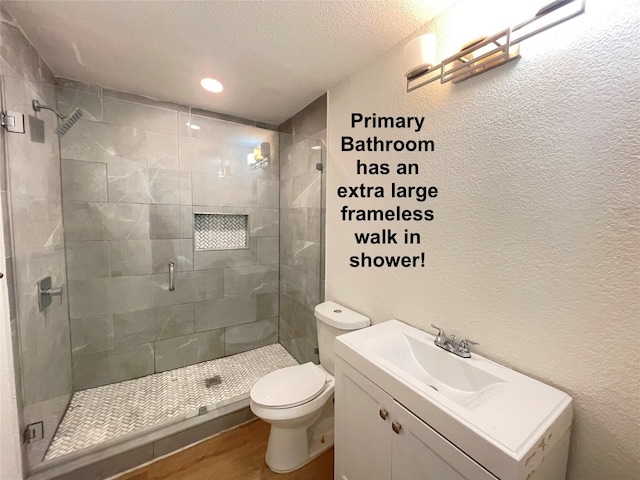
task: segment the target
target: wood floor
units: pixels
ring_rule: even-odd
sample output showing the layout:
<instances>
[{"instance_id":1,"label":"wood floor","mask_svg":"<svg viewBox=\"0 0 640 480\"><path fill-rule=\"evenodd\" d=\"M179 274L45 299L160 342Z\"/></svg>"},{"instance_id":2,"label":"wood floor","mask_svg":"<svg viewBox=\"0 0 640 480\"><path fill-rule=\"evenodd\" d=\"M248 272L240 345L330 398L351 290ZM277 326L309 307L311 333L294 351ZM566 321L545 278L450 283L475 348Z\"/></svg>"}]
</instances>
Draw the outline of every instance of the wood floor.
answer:
<instances>
[{"instance_id":1,"label":"wood floor","mask_svg":"<svg viewBox=\"0 0 640 480\"><path fill-rule=\"evenodd\" d=\"M331 480L333 476L333 447L308 464L296 471L284 474L276 474L267 467L264 460L269 431L269 425L261 420L255 420L251 422L219 435L167 457L119 476L116 480L276 480Z\"/></svg>"}]
</instances>

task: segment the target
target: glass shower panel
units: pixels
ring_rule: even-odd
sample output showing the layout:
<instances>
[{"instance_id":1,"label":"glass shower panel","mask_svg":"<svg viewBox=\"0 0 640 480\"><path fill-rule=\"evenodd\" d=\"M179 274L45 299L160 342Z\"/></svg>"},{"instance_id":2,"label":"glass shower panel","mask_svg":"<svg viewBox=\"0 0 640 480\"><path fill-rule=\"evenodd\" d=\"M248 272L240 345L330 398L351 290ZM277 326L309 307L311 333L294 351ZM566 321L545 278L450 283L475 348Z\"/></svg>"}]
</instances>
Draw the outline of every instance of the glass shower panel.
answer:
<instances>
[{"instance_id":1,"label":"glass shower panel","mask_svg":"<svg viewBox=\"0 0 640 480\"><path fill-rule=\"evenodd\" d=\"M25 134L3 132L6 144L5 168L8 209L5 213L10 226L6 250L14 269L7 276L15 337L14 345L18 346L20 371L17 388L21 390L24 427L29 433L30 440L26 445L27 465L34 466L41 462L72 395L72 375L64 243L60 189L60 163L58 137L52 133L57 126L57 117L47 110L36 114L32 107L33 99L48 105L56 105L56 87L50 83L28 81L14 76L2 76L2 109L24 116ZM38 281L50 276L52 288L62 288L62 295L55 297L47 307L40 311L38 303Z\"/></svg>"},{"instance_id":2,"label":"glass shower panel","mask_svg":"<svg viewBox=\"0 0 640 480\"><path fill-rule=\"evenodd\" d=\"M323 146L321 141L282 134L281 141L284 147L281 154L280 217L280 343L301 363L318 362L316 330L314 308L322 299L322 280L324 275L321 261L323 246L322 184L323 174Z\"/></svg>"}]
</instances>

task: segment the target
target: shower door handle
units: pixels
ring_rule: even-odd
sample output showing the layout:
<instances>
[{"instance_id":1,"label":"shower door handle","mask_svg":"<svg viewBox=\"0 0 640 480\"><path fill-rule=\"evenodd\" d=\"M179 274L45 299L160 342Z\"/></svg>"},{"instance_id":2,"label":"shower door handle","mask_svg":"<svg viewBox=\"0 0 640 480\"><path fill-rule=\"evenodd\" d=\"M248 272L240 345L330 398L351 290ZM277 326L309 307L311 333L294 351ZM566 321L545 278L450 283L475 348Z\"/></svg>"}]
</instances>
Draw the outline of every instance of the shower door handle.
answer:
<instances>
[{"instance_id":1,"label":"shower door handle","mask_svg":"<svg viewBox=\"0 0 640 480\"><path fill-rule=\"evenodd\" d=\"M174 262L170 262L168 263L169 271L169 291L174 291L175 289L175 283L174 266Z\"/></svg>"}]
</instances>

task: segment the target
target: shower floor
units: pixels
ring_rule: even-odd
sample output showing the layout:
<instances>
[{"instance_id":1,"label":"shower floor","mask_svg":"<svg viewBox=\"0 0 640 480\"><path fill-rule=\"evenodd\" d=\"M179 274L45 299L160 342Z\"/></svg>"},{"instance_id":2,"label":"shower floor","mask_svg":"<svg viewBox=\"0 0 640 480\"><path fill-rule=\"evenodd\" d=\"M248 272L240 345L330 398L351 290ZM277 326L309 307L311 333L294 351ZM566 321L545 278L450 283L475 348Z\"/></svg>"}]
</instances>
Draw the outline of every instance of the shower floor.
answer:
<instances>
[{"instance_id":1,"label":"shower floor","mask_svg":"<svg viewBox=\"0 0 640 480\"><path fill-rule=\"evenodd\" d=\"M248 397L250 389L257 380L268 373L298 363L279 343L230 356L136 379L80 391L74 393L66 413L45 456L45 461L136 432L142 432L149 428L168 421L196 416L200 407L205 406L210 410Z\"/></svg>"}]
</instances>

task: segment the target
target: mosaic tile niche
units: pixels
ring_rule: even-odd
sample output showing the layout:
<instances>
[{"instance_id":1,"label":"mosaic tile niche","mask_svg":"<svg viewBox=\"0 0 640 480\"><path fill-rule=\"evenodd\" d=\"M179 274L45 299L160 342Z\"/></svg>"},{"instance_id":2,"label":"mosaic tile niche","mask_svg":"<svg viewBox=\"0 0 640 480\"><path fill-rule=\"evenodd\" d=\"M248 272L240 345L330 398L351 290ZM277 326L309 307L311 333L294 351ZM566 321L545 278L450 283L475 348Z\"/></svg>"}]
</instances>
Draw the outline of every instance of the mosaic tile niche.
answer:
<instances>
[{"instance_id":1,"label":"mosaic tile niche","mask_svg":"<svg viewBox=\"0 0 640 480\"><path fill-rule=\"evenodd\" d=\"M240 248L248 248L248 216L235 214L218 214L194 213L194 246L195 250L218 250Z\"/></svg>"}]
</instances>

